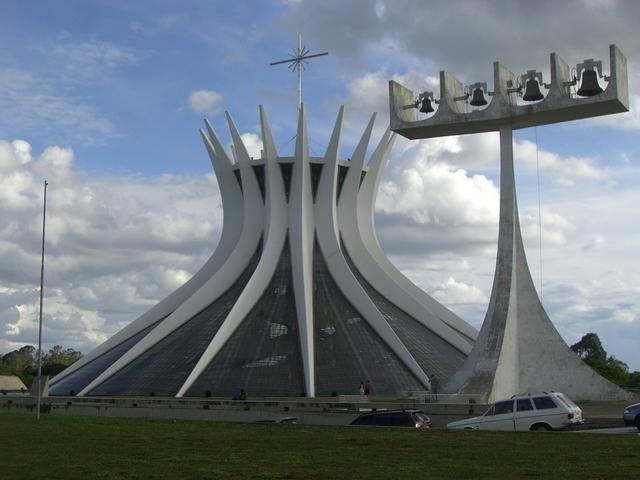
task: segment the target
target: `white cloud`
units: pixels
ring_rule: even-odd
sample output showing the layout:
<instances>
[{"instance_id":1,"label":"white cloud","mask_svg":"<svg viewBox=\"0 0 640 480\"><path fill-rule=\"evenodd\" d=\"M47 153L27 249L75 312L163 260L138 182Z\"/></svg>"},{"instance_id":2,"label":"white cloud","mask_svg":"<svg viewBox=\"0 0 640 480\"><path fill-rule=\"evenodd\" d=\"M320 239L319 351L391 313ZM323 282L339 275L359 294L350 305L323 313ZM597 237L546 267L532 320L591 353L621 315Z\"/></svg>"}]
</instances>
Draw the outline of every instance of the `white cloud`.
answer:
<instances>
[{"instance_id":1,"label":"white cloud","mask_svg":"<svg viewBox=\"0 0 640 480\"><path fill-rule=\"evenodd\" d=\"M47 55L52 55L61 62L61 68L65 70L67 79L71 81L81 81L102 75L106 70L125 65L131 65L139 62L139 54L130 48L105 41L94 41L80 42L66 41L54 46L51 50L47 51Z\"/></svg>"},{"instance_id":2,"label":"white cloud","mask_svg":"<svg viewBox=\"0 0 640 480\"><path fill-rule=\"evenodd\" d=\"M557 154L545 150L539 149L537 156L542 174L550 176L553 180L562 185L569 186L573 186L578 181L600 181L605 180L608 176L608 172L598 167L594 158L590 158L570 156L570 157L563 158ZM514 146L514 157L520 162L525 163L529 169L536 169L536 146L533 142L527 141L517 141Z\"/></svg>"},{"instance_id":3,"label":"white cloud","mask_svg":"<svg viewBox=\"0 0 640 480\"><path fill-rule=\"evenodd\" d=\"M575 225L561 214L544 209L539 217L537 210L521 211L520 216L521 230L524 241L528 241L532 244L538 244L540 237L540 216L542 220L542 241L545 248L552 247L557 247L566 245L568 236L575 230Z\"/></svg>"},{"instance_id":4,"label":"white cloud","mask_svg":"<svg viewBox=\"0 0 640 480\"><path fill-rule=\"evenodd\" d=\"M387 72L383 70L379 70L374 72L368 72L351 80L347 86L348 91L350 95L350 103L366 112L377 112L384 111L384 107L388 105L388 90L387 85L389 77Z\"/></svg>"},{"instance_id":5,"label":"white cloud","mask_svg":"<svg viewBox=\"0 0 640 480\"><path fill-rule=\"evenodd\" d=\"M607 65L607 43L614 40L631 60L637 57L640 45L634 20L640 12L640 7L633 1L618 1L606 6L587 5L581 0L570 0L559 4L551 0L541 0L534 3L512 2L507 5L494 1L478 6L476 1L465 0L454 3L444 0L433 0L428 3L416 5L412 0L377 1L355 0L347 4L339 0L308 0L287 11L286 21L292 32L300 23L306 26L306 32L333 54L347 58L351 64L375 50L377 64L397 63L398 56L405 63L427 65L433 73L445 69L466 83L476 81L492 82L492 61L499 60L517 75L535 67L548 73L549 54L556 51L572 66L586 58L601 58ZM542 25L553 35L543 35L530 25ZM382 44L392 44L398 47L385 51L378 48Z\"/></svg>"},{"instance_id":6,"label":"white cloud","mask_svg":"<svg viewBox=\"0 0 640 480\"><path fill-rule=\"evenodd\" d=\"M496 240L499 202L498 190L492 181L482 175L470 175L463 169L454 167L440 160L436 150L430 149L430 142L416 142L403 151L398 158L392 159L380 187L376 205L376 220L382 243L390 254L415 256L417 248L439 255L447 252L465 257L470 251L485 251Z\"/></svg>"},{"instance_id":7,"label":"white cloud","mask_svg":"<svg viewBox=\"0 0 640 480\"><path fill-rule=\"evenodd\" d=\"M625 130L636 130L640 129L640 94L631 93L629 100L629 111L624 113L593 118L588 122Z\"/></svg>"},{"instance_id":8,"label":"white cloud","mask_svg":"<svg viewBox=\"0 0 640 480\"><path fill-rule=\"evenodd\" d=\"M220 199L214 175L186 176L164 175L150 178L134 175L88 175L75 169L73 149L52 146L32 157L30 144L20 141L0 141L0 211L3 219L0 229L0 352L35 341L38 297L42 187L41 178L49 178L45 274L45 343L58 343L87 351L122 327L165 295L184 283L214 249L222 222Z\"/></svg>"},{"instance_id":9,"label":"white cloud","mask_svg":"<svg viewBox=\"0 0 640 480\"><path fill-rule=\"evenodd\" d=\"M370 72L366 72L351 79L347 85L348 96L339 100L348 107L349 114L345 120L348 127L360 129L365 118L369 117L372 112L377 112L379 116L376 128L378 132L388 121L389 98L388 93L388 83L390 79L397 81L417 92L428 90L433 91L438 89L438 79L432 76L425 75L413 70L404 74L396 73L391 74L385 68Z\"/></svg>"},{"instance_id":10,"label":"white cloud","mask_svg":"<svg viewBox=\"0 0 640 480\"><path fill-rule=\"evenodd\" d=\"M400 213L408 216L418 223L444 225L495 225L498 213L498 191L493 183L482 175L469 176L465 170L456 168L444 163L434 163L418 160L410 167L405 169L395 178L395 182L386 182L381 186L378 209L386 214Z\"/></svg>"},{"instance_id":11,"label":"white cloud","mask_svg":"<svg viewBox=\"0 0 640 480\"><path fill-rule=\"evenodd\" d=\"M218 92L211 90L198 90L190 92L187 100L189 108L195 113L211 115L217 115L221 110L223 99L223 95Z\"/></svg>"},{"instance_id":12,"label":"white cloud","mask_svg":"<svg viewBox=\"0 0 640 480\"><path fill-rule=\"evenodd\" d=\"M0 172L9 172L31 161L32 160L31 153L31 147L29 143L22 140L16 140L11 143L0 139Z\"/></svg>"},{"instance_id":13,"label":"white cloud","mask_svg":"<svg viewBox=\"0 0 640 480\"><path fill-rule=\"evenodd\" d=\"M262 140L257 134L250 132L241 134L241 138L245 146L250 157L252 157L256 159L261 158L261 151L263 148Z\"/></svg>"},{"instance_id":14,"label":"white cloud","mask_svg":"<svg viewBox=\"0 0 640 480\"><path fill-rule=\"evenodd\" d=\"M598 249L603 247L606 245L606 241L605 236L600 234L596 234L589 239L587 243L582 246L582 249L586 251L594 249Z\"/></svg>"},{"instance_id":15,"label":"white cloud","mask_svg":"<svg viewBox=\"0 0 640 480\"><path fill-rule=\"evenodd\" d=\"M488 297L483 293L481 289L473 285L469 285L463 282L456 281L453 277L450 277L436 289L433 294L435 298L447 305L468 304L480 303L484 304L488 303Z\"/></svg>"},{"instance_id":16,"label":"white cloud","mask_svg":"<svg viewBox=\"0 0 640 480\"><path fill-rule=\"evenodd\" d=\"M0 68L0 129L7 131L26 129L38 129L40 136L44 138L55 137L64 141L85 145L103 144L107 140L120 136L118 129L95 107L81 100L65 94L48 78L22 70L13 68Z\"/></svg>"}]
</instances>

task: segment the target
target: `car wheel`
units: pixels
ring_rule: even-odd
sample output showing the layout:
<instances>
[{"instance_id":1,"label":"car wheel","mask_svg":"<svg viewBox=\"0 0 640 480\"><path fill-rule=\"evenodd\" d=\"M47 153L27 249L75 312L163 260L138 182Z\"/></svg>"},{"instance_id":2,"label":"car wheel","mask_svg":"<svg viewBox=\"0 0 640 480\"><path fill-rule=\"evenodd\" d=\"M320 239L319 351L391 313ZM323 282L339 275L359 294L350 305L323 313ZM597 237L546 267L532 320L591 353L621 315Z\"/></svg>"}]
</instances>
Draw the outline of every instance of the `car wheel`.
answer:
<instances>
[{"instance_id":1,"label":"car wheel","mask_svg":"<svg viewBox=\"0 0 640 480\"><path fill-rule=\"evenodd\" d=\"M551 429L551 427L550 426L546 424L540 423L541 424L536 424L532 425L531 430L534 431L550 431Z\"/></svg>"},{"instance_id":2,"label":"car wheel","mask_svg":"<svg viewBox=\"0 0 640 480\"><path fill-rule=\"evenodd\" d=\"M640 415L637 415L635 419L635 425L639 432L640 432Z\"/></svg>"}]
</instances>

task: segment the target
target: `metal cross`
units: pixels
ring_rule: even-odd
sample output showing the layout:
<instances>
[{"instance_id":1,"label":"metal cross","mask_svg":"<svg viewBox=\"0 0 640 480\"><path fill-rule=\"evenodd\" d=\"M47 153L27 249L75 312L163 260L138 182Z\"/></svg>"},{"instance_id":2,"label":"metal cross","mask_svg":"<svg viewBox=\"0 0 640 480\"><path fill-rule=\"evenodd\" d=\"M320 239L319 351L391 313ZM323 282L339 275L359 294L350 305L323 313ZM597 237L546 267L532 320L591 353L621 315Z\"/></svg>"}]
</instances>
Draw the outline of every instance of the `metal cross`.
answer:
<instances>
[{"instance_id":1,"label":"metal cross","mask_svg":"<svg viewBox=\"0 0 640 480\"><path fill-rule=\"evenodd\" d=\"M292 71L297 72L297 101L298 109L300 108L302 101L301 94L302 96L302 83L301 70L305 68L305 64L309 63L305 60L312 58L328 55L328 51L322 53L309 55L309 51L306 46L302 45L301 33L298 33L298 42L297 49L288 55L292 58L285 60L270 63L271 66L281 64L288 64L288 68Z\"/></svg>"}]
</instances>

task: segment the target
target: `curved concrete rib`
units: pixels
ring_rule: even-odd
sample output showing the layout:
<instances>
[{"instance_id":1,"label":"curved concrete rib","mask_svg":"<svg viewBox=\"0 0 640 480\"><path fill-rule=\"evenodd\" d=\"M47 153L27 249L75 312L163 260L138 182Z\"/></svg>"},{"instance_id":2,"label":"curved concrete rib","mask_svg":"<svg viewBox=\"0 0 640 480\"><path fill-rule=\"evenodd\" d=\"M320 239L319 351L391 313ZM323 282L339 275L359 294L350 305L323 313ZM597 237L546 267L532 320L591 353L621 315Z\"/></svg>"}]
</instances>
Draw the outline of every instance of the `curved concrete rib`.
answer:
<instances>
[{"instance_id":1,"label":"curved concrete rib","mask_svg":"<svg viewBox=\"0 0 640 480\"><path fill-rule=\"evenodd\" d=\"M391 131L387 128L369 163L370 167L360 187L360 180L368 139L363 137L352 157L351 166L344 181L338 207L340 231L347 251L358 270L375 289L430 330L451 344L463 353L468 354L472 348L471 344L445 323L408 292L401 287L394 277L400 276L410 283L391 263L382 252L376 237L373 221L375 194L379 181L379 173L392 145ZM353 222L354 212L357 220ZM382 264L380 258L386 262Z\"/></svg>"},{"instance_id":2,"label":"curved concrete rib","mask_svg":"<svg viewBox=\"0 0 640 480\"><path fill-rule=\"evenodd\" d=\"M174 311L207 281L223 264L239 240L242 228L242 222L238 221L242 216L242 193L234 177L232 164L209 122L205 118L205 123L209 136L200 130L201 135L217 178L224 212L222 233L216 249L199 271L188 281L157 304L81 359L55 377L52 381L52 385L113 348L132 337L152 324L166 317Z\"/></svg>"},{"instance_id":3,"label":"curved concrete rib","mask_svg":"<svg viewBox=\"0 0 640 480\"><path fill-rule=\"evenodd\" d=\"M349 301L397 356L401 361L426 388L428 384L428 377L415 360L371 300L352 272L341 250L338 233L338 223L336 203L337 185L337 171L341 124L343 106L329 144L325 157L325 163L317 190L315 209L317 226L316 233L319 245L330 273L333 279ZM374 113L364 133L360 144L368 144L375 117ZM356 222L355 210L349 221Z\"/></svg>"},{"instance_id":4,"label":"curved concrete rib","mask_svg":"<svg viewBox=\"0 0 640 480\"><path fill-rule=\"evenodd\" d=\"M266 203L265 210L265 240L262 254L254 272L222 325L204 352L196 365L175 397L182 397L222 348L250 312L265 291L275 272L285 243L287 230L287 207L283 181L278 162L277 153L264 108L260 105L260 115L265 156ZM237 153L239 145L236 145Z\"/></svg>"},{"instance_id":5,"label":"curved concrete rib","mask_svg":"<svg viewBox=\"0 0 640 480\"><path fill-rule=\"evenodd\" d=\"M424 306L428 311L440 319L453 329L472 340L476 339L478 334L477 330L423 291L401 273L383 252L379 244L375 230L374 217L375 201L383 171L388 161L388 153L395 139L395 133L385 145L384 137L368 163L369 170L360 188L358 196L358 227L361 237L373 259L386 273L393 280L400 286L402 290L408 293ZM387 130L385 138L389 138L391 131ZM470 349L463 349L466 354ZM465 344L471 344L465 340Z\"/></svg>"},{"instance_id":6,"label":"curved concrete rib","mask_svg":"<svg viewBox=\"0 0 640 480\"><path fill-rule=\"evenodd\" d=\"M220 268L198 289L183 303L139 342L82 390L78 396L83 396L105 381L205 308L231 287L246 267L257 247L262 235L262 219L264 207L258 184L250 163L249 157L230 116L226 114L234 141L243 187L243 213L242 232L237 241L234 249ZM216 152L223 149L217 137L213 133L212 140L216 146ZM235 178L226 183L237 184Z\"/></svg>"},{"instance_id":7,"label":"curved concrete rib","mask_svg":"<svg viewBox=\"0 0 640 480\"><path fill-rule=\"evenodd\" d=\"M299 113L298 127L289 201L289 231L293 284L297 317L299 328L301 349L306 391L308 396L315 397L314 345L313 336L313 253L314 229L313 206L305 108L302 103Z\"/></svg>"}]
</instances>

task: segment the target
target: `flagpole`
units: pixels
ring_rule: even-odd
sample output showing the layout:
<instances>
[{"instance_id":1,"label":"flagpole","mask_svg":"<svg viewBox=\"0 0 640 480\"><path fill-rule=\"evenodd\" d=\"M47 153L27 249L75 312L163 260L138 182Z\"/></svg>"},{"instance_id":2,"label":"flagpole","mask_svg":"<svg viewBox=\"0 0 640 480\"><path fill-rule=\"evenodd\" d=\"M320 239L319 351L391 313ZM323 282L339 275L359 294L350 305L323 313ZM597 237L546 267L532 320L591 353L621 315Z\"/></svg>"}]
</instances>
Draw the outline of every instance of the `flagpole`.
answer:
<instances>
[{"instance_id":1,"label":"flagpole","mask_svg":"<svg viewBox=\"0 0 640 480\"><path fill-rule=\"evenodd\" d=\"M43 305L43 290L44 268L45 231L46 219L46 208L47 190L48 182L44 179L44 193L43 214L42 237L41 264L40 287L39 318L38 349L38 373L37 380L38 378L37 391L37 419L40 419L42 388L42 327Z\"/></svg>"}]
</instances>

